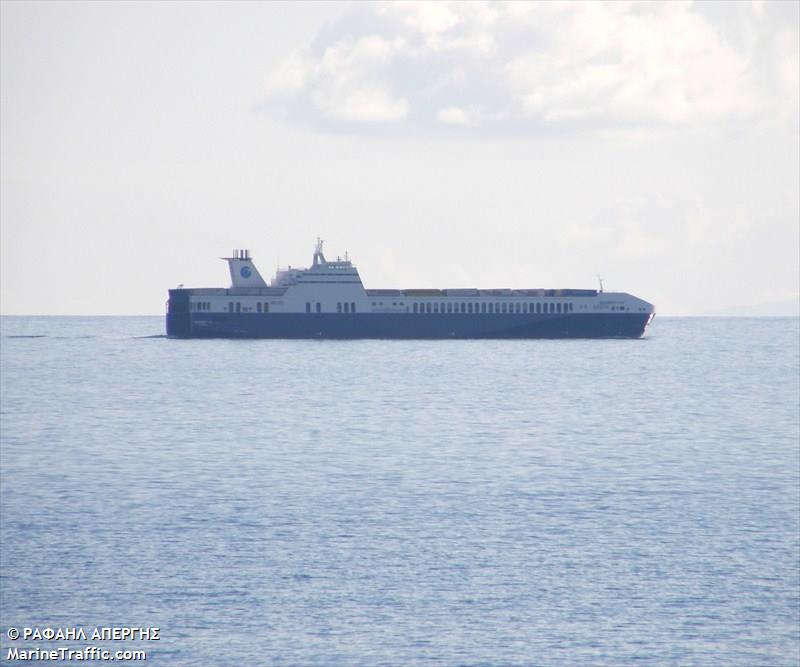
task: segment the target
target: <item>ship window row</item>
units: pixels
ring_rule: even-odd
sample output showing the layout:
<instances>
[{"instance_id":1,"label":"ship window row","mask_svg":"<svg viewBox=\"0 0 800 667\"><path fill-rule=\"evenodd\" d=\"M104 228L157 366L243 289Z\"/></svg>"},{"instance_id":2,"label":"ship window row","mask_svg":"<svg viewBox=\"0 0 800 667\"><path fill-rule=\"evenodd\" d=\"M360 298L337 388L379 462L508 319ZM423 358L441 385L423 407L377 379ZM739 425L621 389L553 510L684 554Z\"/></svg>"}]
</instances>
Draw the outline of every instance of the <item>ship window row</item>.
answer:
<instances>
[{"instance_id":1,"label":"ship window row","mask_svg":"<svg viewBox=\"0 0 800 667\"><path fill-rule=\"evenodd\" d=\"M239 313L243 311L241 302L234 302L228 302L228 312L232 313L234 312ZM262 312L267 313L269 312L269 302L256 302L256 311L260 313ZM252 312L252 307L247 307L247 305L244 309L245 312Z\"/></svg>"},{"instance_id":2,"label":"ship window row","mask_svg":"<svg viewBox=\"0 0 800 667\"><path fill-rule=\"evenodd\" d=\"M354 301L353 302L341 304L343 303L336 304L336 311L341 313L343 309L345 313L352 313L356 312L356 305ZM313 304L314 308L314 312L318 313L322 313L322 304L318 302ZM311 306L312 306L311 301L306 301L306 312L310 313L312 309Z\"/></svg>"},{"instance_id":3,"label":"ship window row","mask_svg":"<svg viewBox=\"0 0 800 667\"><path fill-rule=\"evenodd\" d=\"M211 306L210 302L194 302L190 304L190 308L195 311L211 311Z\"/></svg>"},{"instance_id":4,"label":"ship window row","mask_svg":"<svg viewBox=\"0 0 800 667\"><path fill-rule=\"evenodd\" d=\"M487 314L556 314L573 312L574 306L572 302L562 303L512 303L502 302L498 303L490 302L475 303L469 302L453 303L449 302L445 303L432 302L412 304L412 313L438 314L442 313Z\"/></svg>"}]
</instances>

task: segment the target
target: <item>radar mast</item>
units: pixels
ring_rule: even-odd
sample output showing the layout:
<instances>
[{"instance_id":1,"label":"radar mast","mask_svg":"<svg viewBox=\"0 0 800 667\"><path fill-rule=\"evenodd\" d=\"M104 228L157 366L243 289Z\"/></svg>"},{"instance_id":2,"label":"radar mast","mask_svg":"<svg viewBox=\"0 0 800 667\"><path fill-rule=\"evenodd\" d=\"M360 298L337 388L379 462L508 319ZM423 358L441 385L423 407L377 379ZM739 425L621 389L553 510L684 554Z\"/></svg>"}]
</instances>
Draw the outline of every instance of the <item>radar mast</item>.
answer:
<instances>
[{"instance_id":1,"label":"radar mast","mask_svg":"<svg viewBox=\"0 0 800 667\"><path fill-rule=\"evenodd\" d=\"M316 266L321 263L325 263L326 261L323 252L323 246L324 240L318 237L317 238L313 260L313 265Z\"/></svg>"}]
</instances>

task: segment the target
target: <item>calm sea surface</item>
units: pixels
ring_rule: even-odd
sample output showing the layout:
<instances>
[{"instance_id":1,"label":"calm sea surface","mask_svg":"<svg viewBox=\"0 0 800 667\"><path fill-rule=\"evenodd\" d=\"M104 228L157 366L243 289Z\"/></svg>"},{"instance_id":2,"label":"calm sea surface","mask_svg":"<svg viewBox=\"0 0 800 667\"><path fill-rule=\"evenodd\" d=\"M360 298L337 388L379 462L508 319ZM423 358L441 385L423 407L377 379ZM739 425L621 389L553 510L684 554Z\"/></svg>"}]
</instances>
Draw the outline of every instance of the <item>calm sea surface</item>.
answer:
<instances>
[{"instance_id":1,"label":"calm sea surface","mask_svg":"<svg viewBox=\"0 0 800 667\"><path fill-rule=\"evenodd\" d=\"M163 318L5 318L1 330L0 565L1 665L10 647L146 649L148 665L258 666L509 665L797 665L800 660L800 342L799 319L657 318L644 340L407 342L183 341L163 338ZM160 627L159 642L8 641L8 628Z\"/></svg>"}]
</instances>

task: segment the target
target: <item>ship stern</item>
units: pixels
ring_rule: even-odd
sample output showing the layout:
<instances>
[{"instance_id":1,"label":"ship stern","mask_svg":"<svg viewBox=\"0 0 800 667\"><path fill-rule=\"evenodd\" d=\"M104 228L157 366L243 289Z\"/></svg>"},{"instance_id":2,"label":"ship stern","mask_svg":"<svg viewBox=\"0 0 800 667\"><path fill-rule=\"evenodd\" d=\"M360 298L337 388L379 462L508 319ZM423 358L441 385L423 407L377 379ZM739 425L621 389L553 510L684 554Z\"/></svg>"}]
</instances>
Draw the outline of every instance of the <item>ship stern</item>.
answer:
<instances>
[{"instance_id":1,"label":"ship stern","mask_svg":"<svg viewBox=\"0 0 800 667\"><path fill-rule=\"evenodd\" d=\"M169 290L169 298L167 302L166 323L166 333L168 337L191 337L191 316L189 306L189 295L188 290L182 289Z\"/></svg>"}]
</instances>

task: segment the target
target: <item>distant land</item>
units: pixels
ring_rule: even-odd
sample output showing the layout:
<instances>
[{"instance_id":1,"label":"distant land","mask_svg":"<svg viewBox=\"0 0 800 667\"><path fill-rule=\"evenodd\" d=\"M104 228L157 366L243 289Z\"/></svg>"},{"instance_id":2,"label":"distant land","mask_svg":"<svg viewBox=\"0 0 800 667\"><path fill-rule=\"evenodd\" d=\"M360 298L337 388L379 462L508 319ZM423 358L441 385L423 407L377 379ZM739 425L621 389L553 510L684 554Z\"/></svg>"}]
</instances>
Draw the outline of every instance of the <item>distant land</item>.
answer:
<instances>
[{"instance_id":1,"label":"distant land","mask_svg":"<svg viewBox=\"0 0 800 667\"><path fill-rule=\"evenodd\" d=\"M792 299L770 302L753 305L749 305L733 306L709 313L709 315L718 316L743 316L747 317L770 316L792 316L796 317L800 316L800 295Z\"/></svg>"}]
</instances>

